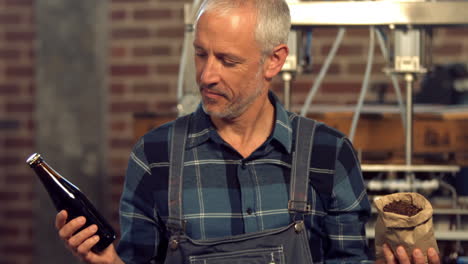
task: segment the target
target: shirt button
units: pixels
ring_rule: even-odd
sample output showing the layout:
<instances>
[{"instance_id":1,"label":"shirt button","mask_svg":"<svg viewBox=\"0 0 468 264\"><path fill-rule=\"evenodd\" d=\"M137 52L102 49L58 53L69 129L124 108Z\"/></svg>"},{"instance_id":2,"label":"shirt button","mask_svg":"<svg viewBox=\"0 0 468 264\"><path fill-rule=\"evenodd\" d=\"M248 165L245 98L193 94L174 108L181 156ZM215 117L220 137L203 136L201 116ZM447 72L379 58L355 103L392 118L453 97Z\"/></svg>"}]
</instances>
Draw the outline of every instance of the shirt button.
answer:
<instances>
[{"instance_id":1,"label":"shirt button","mask_svg":"<svg viewBox=\"0 0 468 264\"><path fill-rule=\"evenodd\" d=\"M242 169L246 169L246 165L243 161L241 167Z\"/></svg>"},{"instance_id":2,"label":"shirt button","mask_svg":"<svg viewBox=\"0 0 468 264\"><path fill-rule=\"evenodd\" d=\"M248 215L251 215L253 211L251 208L248 208L246 211Z\"/></svg>"}]
</instances>

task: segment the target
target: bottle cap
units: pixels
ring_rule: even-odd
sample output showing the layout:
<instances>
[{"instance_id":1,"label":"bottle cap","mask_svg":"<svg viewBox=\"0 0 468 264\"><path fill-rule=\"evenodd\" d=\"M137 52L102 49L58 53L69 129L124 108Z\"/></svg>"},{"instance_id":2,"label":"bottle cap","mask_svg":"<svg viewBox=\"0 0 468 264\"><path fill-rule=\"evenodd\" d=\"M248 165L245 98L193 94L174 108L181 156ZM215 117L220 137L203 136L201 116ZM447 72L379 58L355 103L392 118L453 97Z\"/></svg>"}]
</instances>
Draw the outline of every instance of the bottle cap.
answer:
<instances>
[{"instance_id":1,"label":"bottle cap","mask_svg":"<svg viewBox=\"0 0 468 264\"><path fill-rule=\"evenodd\" d=\"M42 160L41 155L37 153L35 153L31 155L26 161L27 164L31 166L36 163Z\"/></svg>"}]
</instances>

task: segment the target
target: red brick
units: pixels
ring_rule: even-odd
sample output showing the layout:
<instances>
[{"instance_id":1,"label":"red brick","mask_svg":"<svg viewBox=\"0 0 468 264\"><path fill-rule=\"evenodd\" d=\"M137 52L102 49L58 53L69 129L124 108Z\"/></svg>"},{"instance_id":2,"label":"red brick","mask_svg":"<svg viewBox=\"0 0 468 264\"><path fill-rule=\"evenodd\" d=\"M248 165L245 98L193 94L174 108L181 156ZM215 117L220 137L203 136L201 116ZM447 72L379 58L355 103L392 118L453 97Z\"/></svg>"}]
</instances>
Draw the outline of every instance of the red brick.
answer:
<instances>
[{"instance_id":1,"label":"red brick","mask_svg":"<svg viewBox=\"0 0 468 264\"><path fill-rule=\"evenodd\" d=\"M454 43L452 44L448 44L438 45L433 47L433 51L434 55L459 55L463 52L463 48L461 44L462 43Z\"/></svg>"},{"instance_id":2,"label":"red brick","mask_svg":"<svg viewBox=\"0 0 468 264\"><path fill-rule=\"evenodd\" d=\"M16 165L24 163L24 161L23 160L16 157L6 156L2 156L4 157L0 157L0 166L9 166Z\"/></svg>"},{"instance_id":3,"label":"red brick","mask_svg":"<svg viewBox=\"0 0 468 264\"><path fill-rule=\"evenodd\" d=\"M126 53L126 48L124 47L119 46L115 46L111 48L111 56L114 58L120 58L125 57Z\"/></svg>"},{"instance_id":4,"label":"red brick","mask_svg":"<svg viewBox=\"0 0 468 264\"><path fill-rule=\"evenodd\" d=\"M16 42L30 42L34 40L35 39L35 35L34 32L26 31L24 32L6 32L5 34L5 38L7 41Z\"/></svg>"},{"instance_id":5,"label":"red brick","mask_svg":"<svg viewBox=\"0 0 468 264\"><path fill-rule=\"evenodd\" d=\"M110 164L112 168L125 168L128 164L128 157L123 158L125 157L119 156L121 157L115 158L117 157L110 158ZM110 178L113 179L113 177Z\"/></svg>"},{"instance_id":6,"label":"red brick","mask_svg":"<svg viewBox=\"0 0 468 264\"><path fill-rule=\"evenodd\" d=\"M32 184L35 180L36 176L32 173L21 174L17 173L18 174L8 174L6 178L6 183L11 184Z\"/></svg>"},{"instance_id":7,"label":"red brick","mask_svg":"<svg viewBox=\"0 0 468 264\"><path fill-rule=\"evenodd\" d=\"M31 226L27 228L26 229L27 236L31 241L34 237L35 231L33 227Z\"/></svg>"},{"instance_id":8,"label":"red brick","mask_svg":"<svg viewBox=\"0 0 468 264\"><path fill-rule=\"evenodd\" d=\"M184 30L183 26L180 26L181 27L176 27L164 28L157 30L156 35L156 36L160 37L171 38L183 38L184 34ZM180 24L182 25L182 23Z\"/></svg>"},{"instance_id":9,"label":"red brick","mask_svg":"<svg viewBox=\"0 0 468 264\"><path fill-rule=\"evenodd\" d=\"M9 6L29 6L33 7L33 4L34 0L5 0L6 5Z\"/></svg>"},{"instance_id":10,"label":"red brick","mask_svg":"<svg viewBox=\"0 0 468 264\"><path fill-rule=\"evenodd\" d=\"M32 139L28 138L6 138L4 141L4 147L9 148L17 149L20 148L32 148L34 145L34 143Z\"/></svg>"},{"instance_id":11,"label":"red brick","mask_svg":"<svg viewBox=\"0 0 468 264\"><path fill-rule=\"evenodd\" d=\"M3 202L8 201L14 201L20 199L20 193L12 191L10 192L4 191L0 191L0 201L3 201L1 202L3 205ZM1 163L1 158L0 161Z\"/></svg>"},{"instance_id":12,"label":"red brick","mask_svg":"<svg viewBox=\"0 0 468 264\"><path fill-rule=\"evenodd\" d=\"M112 76L141 76L148 75L149 70L147 65L136 64L130 65L132 64L128 65L115 65L111 66L110 71Z\"/></svg>"},{"instance_id":13,"label":"red brick","mask_svg":"<svg viewBox=\"0 0 468 264\"><path fill-rule=\"evenodd\" d=\"M20 16L17 14L0 14L0 24L6 25L19 24L21 21Z\"/></svg>"},{"instance_id":14,"label":"red brick","mask_svg":"<svg viewBox=\"0 0 468 264\"><path fill-rule=\"evenodd\" d=\"M361 84L359 83L350 83L328 82L323 82L320 88L319 89L319 93L341 93L345 92L350 93L354 93L359 92L361 88ZM313 82L298 81L294 83L294 88L297 93L308 93L313 84Z\"/></svg>"},{"instance_id":15,"label":"red brick","mask_svg":"<svg viewBox=\"0 0 468 264\"><path fill-rule=\"evenodd\" d=\"M115 10L113 11L112 11L110 16L112 21L116 21L123 20L126 18L126 11L124 10Z\"/></svg>"},{"instance_id":16,"label":"red brick","mask_svg":"<svg viewBox=\"0 0 468 264\"><path fill-rule=\"evenodd\" d=\"M177 64L159 64L161 65L157 65L156 68L157 72L164 74L178 74L179 70L179 65Z\"/></svg>"},{"instance_id":17,"label":"red brick","mask_svg":"<svg viewBox=\"0 0 468 264\"><path fill-rule=\"evenodd\" d=\"M361 89L361 84L359 83L324 83L322 86L322 91L326 93L339 93L337 94L344 93L355 93L360 91Z\"/></svg>"},{"instance_id":18,"label":"red brick","mask_svg":"<svg viewBox=\"0 0 468 264\"><path fill-rule=\"evenodd\" d=\"M33 49L29 49L28 52L28 56L30 59L34 59L35 57L35 50Z\"/></svg>"},{"instance_id":19,"label":"red brick","mask_svg":"<svg viewBox=\"0 0 468 264\"><path fill-rule=\"evenodd\" d=\"M111 84L110 89L112 95L120 95L124 94L125 90L125 85L121 84Z\"/></svg>"},{"instance_id":20,"label":"red brick","mask_svg":"<svg viewBox=\"0 0 468 264\"><path fill-rule=\"evenodd\" d=\"M132 52L135 57L145 57L152 56L169 55L170 53L170 47L168 46L141 46L133 48Z\"/></svg>"},{"instance_id":21,"label":"red brick","mask_svg":"<svg viewBox=\"0 0 468 264\"><path fill-rule=\"evenodd\" d=\"M347 72L353 74L359 74L364 75L366 67L366 64L362 63L360 64L349 64L347 67ZM374 73L378 73L382 72L382 69L387 66L384 64L379 64L373 63L372 66L372 72Z\"/></svg>"},{"instance_id":22,"label":"red brick","mask_svg":"<svg viewBox=\"0 0 468 264\"><path fill-rule=\"evenodd\" d=\"M19 50L9 49L0 49L0 59L18 59L20 56L20 52Z\"/></svg>"},{"instance_id":23,"label":"red brick","mask_svg":"<svg viewBox=\"0 0 468 264\"><path fill-rule=\"evenodd\" d=\"M445 34L449 37L468 37L468 28L455 27L453 28L445 28ZM445 40L447 40L446 38Z\"/></svg>"},{"instance_id":24,"label":"red brick","mask_svg":"<svg viewBox=\"0 0 468 264\"><path fill-rule=\"evenodd\" d=\"M157 92L158 93L165 93L169 92L170 88L169 84L165 83L148 83L144 84L138 84L133 86L133 92L136 93L147 93L149 94Z\"/></svg>"},{"instance_id":25,"label":"red brick","mask_svg":"<svg viewBox=\"0 0 468 264\"><path fill-rule=\"evenodd\" d=\"M9 219L32 219L33 215L33 214L32 210L22 209L15 209L13 210L6 210L4 214Z\"/></svg>"},{"instance_id":26,"label":"red brick","mask_svg":"<svg viewBox=\"0 0 468 264\"><path fill-rule=\"evenodd\" d=\"M30 210L26 209L13 209L5 211L4 215L10 219L12 218L21 219L32 219L32 218L34 215L31 209Z\"/></svg>"},{"instance_id":27,"label":"red brick","mask_svg":"<svg viewBox=\"0 0 468 264\"><path fill-rule=\"evenodd\" d=\"M15 77L33 77L34 73L34 69L33 66L9 66L11 67L7 67L5 71L6 76Z\"/></svg>"},{"instance_id":28,"label":"red brick","mask_svg":"<svg viewBox=\"0 0 468 264\"><path fill-rule=\"evenodd\" d=\"M334 63L330 64L328 69L327 74L335 75L341 73L341 66L338 64L332 64ZM323 66L323 64L316 64L312 65L312 73L316 74L320 72L320 71Z\"/></svg>"},{"instance_id":29,"label":"red brick","mask_svg":"<svg viewBox=\"0 0 468 264\"><path fill-rule=\"evenodd\" d=\"M119 113L130 112L128 113L137 112L142 112L146 111L147 107L147 105L143 102L120 102L116 103L112 103L110 106L110 111L113 113Z\"/></svg>"},{"instance_id":30,"label":"red brick","mask_svg":"<svg viewBox=\"0 0 468 264\"><path fill-rule=\"evenodd\" d=\"M25 244L13 244L11 243L4 245L3 249L6 253L7 251L9 255L18 254L29 256L34 249L31 243L32 242L25 242Z\"/></svg>"},{"instance_id":31,"label":"red brick","mask_svg":"<svg viewBox=\"0 0 468 264\"><path fill-rule=\"evenodd\" d=\"M12 112L24 112L29 113L33 111L34 109L34 105L31 103L9 103L7 104L6 105L6 111L11 113Z\"/></svg>"},{"instance_id":32,"label":"red brick","mask_svg":"<svg viewBox=\"0 0 468 264\"><path fill-rule=\"evenodd\" d=\"M112 175L110 178L110 182L112 185L113 186L117 185L118 186L122 186L124 183L124 175L120 174L118 175ZM125 166L126 168L126 165Z\"/></svg>"},{"instance_id":33,"label":"red brick","mask_svg":"<svg viewBox=\"0 0 468 264\"><path fill-rule=\"evenodd\" d=\"M117 29L113 29L111 35L113 40L114 39L136 39L147 38L151 35L149 29L145 28L119 28Z\"/></svg>"},{"instance_id":34,"label":"red brick","mask_svg":"<svg viewBox=\"0 0 468 264\"><path fill-rule=\"evenodd\" d=\"M27 88L27 95L31 96L31 98L33 98L35 94L36 90L34 83L32 83L28 85Z\"/></svg>"},{"instance_id":35,"label":"red brick","mask_svg":"<svg viewBox=\"0 0 468 264\"><path fill-rule=\"evenodd\" d=\"M131 149L134 144L134 141L129 139L111 139L110 142L110 147L113 148L117 149L122 148L127 149Z\"/></svg>"},{"instance_id":36,"label":"red brick","mask_svg":"<svg viewBox=\"0 0 468 264\"><path fill-rule=\"evenodd\" d=\"M20 89L17 85L11 84L0 84L0 95L17 95L20 93Z\"/></svg>"},{"instance_id":37,"label":"red brick","mask_svg":"<svg viewBox=\"0 0 468 264\"><path fill-rule=\"evenodd\" d=\"M111 199L112 201L119 202L121 195L121 194L119 191L118 193L114 193L111 195Z\"/></svg>"},{"instance_id":38,"label":"red brick","mask_svg":"<svg viewBox=\"0 0 468 264\"><path fill-rule=\"evenodd\" d=\"M0 235L1 237L10 236L18 236L19 232L18 228L16 227L12 227L0 226Z\"/></svg>"},{"instance_id":39,"label":"red brick","mask_svg":"<svg viewBox=\"0 0 468 264\"><path fill-rule=\"evenodd\" d=\"M370 35L369 28L347 28L345 35L346 39L353 38L357 38L361 39L363 37L367 37ZM337 33L336 31L335 34Z\"/></svg>"},{"instance_id":40,"label":"red brick","mask_svg":"<svg viewBox=\"0 0 468 264\"><path fill-rule=\"evenodd\" d=\"M155 106L158 111L169 113L176 113L177 111L177 102L174 100L167 100L163 101L157 102L156 101Z\"/></svg>"},{"instance_id":41,"label":"red brick","mask_svg":"<svg viewBox=\"0 0 468 264\"><path fill-rule=\"evenodd\" d=\"M27 120L26 121L24 127L29 131L34 131L36 127L36 123L35 120L29 119Z\"/></svg>"},{"instance_id":42,"label":"red brick","mask_svg":"<svg viewBox=\"0 0 468 264\"><path fill-rule=\"evenodd\" d=\"M340 45L337 52L337 56L362 56L364 50L362 45ZM327 55L329 52L331 48L331 45L327 45L321 48L321 52L323 55Z\"/></svg>"},{"instance_id":43,"label":"red brick","mask_svg":"<svg viewBox=\"0 0 468 264\"><path fill-rule=\"evenodd\" d=\"M127 130L129 128L129 124L127 122L121 121L115 121L111 123L111 128L112 132L121 132Z\"/></svg>"},{"instance_id":44,"label":"red brick","mask_svg":"<svg viewBox=\"0 0 468 264\"><path fill-rule=\"evenodd\" d=\"M170 18L172 15L172 13L170 9L145 9L141 10L135 10L133 14L134 19L137 20L157 20Z\"/></svg>"}]
</instances>

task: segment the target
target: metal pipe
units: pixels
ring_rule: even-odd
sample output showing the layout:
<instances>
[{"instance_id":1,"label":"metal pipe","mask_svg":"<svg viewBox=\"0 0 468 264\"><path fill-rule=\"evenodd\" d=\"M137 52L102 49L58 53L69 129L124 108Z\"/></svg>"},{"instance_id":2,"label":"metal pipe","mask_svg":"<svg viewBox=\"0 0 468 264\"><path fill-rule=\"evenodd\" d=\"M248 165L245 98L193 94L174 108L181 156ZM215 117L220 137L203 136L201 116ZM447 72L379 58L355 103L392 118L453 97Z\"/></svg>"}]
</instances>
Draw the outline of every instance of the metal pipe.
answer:
<instances>
[{"instance_id":1,"label":"metal pipe","mask_svg":"<svg viewBox=\"0 0 468 264\"><path fill-rule=\"evenodd\" d=\"M413 105L412 94L414 77L412 73L405 73L406 89L406 132L405 159L408 166L412 164L413 146Z\"/></svg>"},{"instance_id":2,"label":"metal pipe","mask_svg":"<svg viewBox=\"0 0 468 264\"><path fill-rule=\"evenodd\" d=\"M413 148L413 111L412 88L414 77L412 73L405 73L406 89L406 129L406 133L405 141L406 139L405 150L405 158L407 166L411 166L412 162ZM414 172L409 172L405 175L409 185L412 186L411 190L412 192L416 191L414 184L415 180L415 176Z\"/></svg>"},{"instance_id":3,"label":"metal pipe","mask_svg":"<svg viewBox=\"0 0 468 264\"><path fill-rule=\"evenodd\" d=\"M375 46L374 27L375 26L371 26L369 32L370 33L369 48L366 67L363 82L361 87L361 91L355 111L353 117L350 129L349 136L349 140L353 141L357 127L360 114L369 85L369 81L371 76L373 60Z\"/></svg>"},{"instance_id":4,"label":"metal pipe","mask_svg":"<svg viewBox=\"0 0 468 264\"><path fill-rule=\"evenodd\" d=\"M401 91L396 75L390 73L389 76L393 85L398 104L400 108L400 112L402 120L402 125L404 130L406 126L405 119L405 107L403 101L402 94L401 96ZM375 29L381 52L384 58L387 62L390 60L387 48L385 44L385 42L382 35L383 33L377 29Z\"/></svg>"},{"instance_id":5,"label":"metal pipe","mask_svg":"<svg viewBox=\"0 0 468 264\"><path fill-rule=\"evenodd\" d=\"M458 207L458 196L455 188L451 185L447 183L442 180L439 180L439 182L440 186L445 188L449 190L451 192L452 196L452 207L453 209L457 209ZM458 231L461 227L461 215L458 213L456 213L455 216L455 230ZM455 241L456 245L455 245L457 253L461 251L462 249L460 240L457 240Z\"/></svg>"},{"instance_id":6,"label":"metal pipe","mask_svg":"<svg viewBox=\"0 0 468 264\"><path fill-rule=\"evenodd\" d=\"M433 191L438 189L440 184L439 180L415 180L411 186L406 180L400 179L376 180L373 179L366 182L367 189L371 191L383 191L381 190L396 191L402 192L405 191L411 191L414 189Z\"/></svg>"},{"instance_id":7,"label":"metal pipe","mask_svg":"<svg viewBox=\"0 0 468 264\"><path fill-rule=\"evenodd\" d=\"M337 51L346 31L345 27L340 27L337 36L327 57L311 89L308 94L300 113L301 116L306 116L308 110L310 106L311 101L318 89L323 80L328 69Z\"/></svg>"},{"instance_id":8,"label":"metal pipe","mask_svg":"<svg viewBox=\"0 0 468 264\"><path fill-rule=\"evenodd\" d=\"M285 109L289 111L290 109L290 105L291 101L290 96L290 91L292 75L290 72L285 71L285 72L282 73L282 78L284 82L284 105Z\"/></svg>"}]
</instances>

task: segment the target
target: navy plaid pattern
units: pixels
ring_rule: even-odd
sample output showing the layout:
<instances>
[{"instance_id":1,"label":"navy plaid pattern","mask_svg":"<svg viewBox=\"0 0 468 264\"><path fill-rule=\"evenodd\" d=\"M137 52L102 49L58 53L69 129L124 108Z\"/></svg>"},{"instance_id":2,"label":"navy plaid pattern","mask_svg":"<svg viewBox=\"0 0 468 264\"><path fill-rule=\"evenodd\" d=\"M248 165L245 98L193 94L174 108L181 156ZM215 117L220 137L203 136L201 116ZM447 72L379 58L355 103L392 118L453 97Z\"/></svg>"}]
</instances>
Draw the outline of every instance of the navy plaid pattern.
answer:
<instances>
[{"instance_id":1,"label":"navy plaid pattern","mask_svg":"<svg viewBox=\"0 0 468 264\"><path fill-rule=\"evenodd\" d=\"M270 99L275 107L276 119L274 130L266 142L247 158L243 158L218 135L208 115L199 107L192 115L185 152L183 190L183 216L186 223L186 234L195 239L205 239L230 236L285 226L291 222L292 215L288 211L290 169L298 116L285 110L274 95L270 92ZM350 142L343 134L319 122L316 129L311 157L309 199L311 211L303 215L308 231L310 248L314 262L356 262L367 259L367 241L365 237L365 223L370 213L370 207L357 158ZM168 214L168 180L170 139L173 121L149 132L139 140L130 156L120 207L121 239L118 248L119 255L127 263L146 263L164 250L168 234L165 225Z\"/></svg>"}]
</instances>

